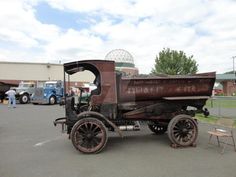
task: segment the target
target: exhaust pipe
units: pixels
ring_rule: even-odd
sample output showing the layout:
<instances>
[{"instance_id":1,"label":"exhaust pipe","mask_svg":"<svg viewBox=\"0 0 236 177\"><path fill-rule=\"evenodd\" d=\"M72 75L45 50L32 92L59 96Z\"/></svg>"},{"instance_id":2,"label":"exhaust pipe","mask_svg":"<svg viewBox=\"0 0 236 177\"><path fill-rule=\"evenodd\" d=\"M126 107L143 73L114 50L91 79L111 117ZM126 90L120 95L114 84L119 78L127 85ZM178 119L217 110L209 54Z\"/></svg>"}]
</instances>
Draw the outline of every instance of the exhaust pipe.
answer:
<instances>
[{"instance_id":1,"label":"exhaust pipe","mask_svg":"<svg viewBox=\"0 0 236 177\"><path fill-rule=\"evenodd\" d=\"M139 131L140 129L140 125L138 121L134 123L136 124L134 125L123 125L117 127L122 131Z\"/></svg>"}]
</instances>

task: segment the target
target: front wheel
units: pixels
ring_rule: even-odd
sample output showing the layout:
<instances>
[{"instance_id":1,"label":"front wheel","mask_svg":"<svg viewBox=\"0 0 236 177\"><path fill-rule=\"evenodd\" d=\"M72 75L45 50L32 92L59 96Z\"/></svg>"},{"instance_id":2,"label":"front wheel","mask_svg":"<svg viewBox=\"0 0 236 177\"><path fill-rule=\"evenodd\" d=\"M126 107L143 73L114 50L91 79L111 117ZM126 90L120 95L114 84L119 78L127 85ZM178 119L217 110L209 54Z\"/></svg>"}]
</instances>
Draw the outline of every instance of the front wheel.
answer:
<instances>
[{"instance_id":1,"label":"front wheel","mask_svg":"<svg viewBox=\"0 0 236 177\"><path fill-rule=\"evenodd\" d=\"M72 143L77 150L84 153L97 153L101 151L105 146L107 141L107 131L105 125L99 120L95 118L84 118L80 120L73 126L71 133L71 137Z\"/></svg>"},{"instance_id":2,"label":"front wheel","mask_svg":"<svg viewBox=\"0 0 236 177\"><path fill-rule=\"evenodd\" d=\"M22 104L27 104L29 102L29 98L28 94L22 94L21 96L20 94L19 102Z\"/></svg>"},{"instance_id":3,"label":"front wheel","mask_svg":"<svg viewBox=\"0 0 236 177\"><path fill-rule=\"evenodd\" d=\"M197 138L198 134L198 127L196 122L193 118L188 115L187 115L181 114L183 115L178 115L173 118L169 123L168 128L168 136L171 142L176 145L184 147L189 146L194 144Z\"/></svg>"},{"instance_id":4,"label":"front wheel","mask_svg":"<svg viewBox=\"0 0 236 177\"><path fill-rule=\"evenodd\" d=\"M56 102L56 97L55 96L51 96L49 99L49 103L50 105L54 105Z\"/></svg>"}]
</instances>

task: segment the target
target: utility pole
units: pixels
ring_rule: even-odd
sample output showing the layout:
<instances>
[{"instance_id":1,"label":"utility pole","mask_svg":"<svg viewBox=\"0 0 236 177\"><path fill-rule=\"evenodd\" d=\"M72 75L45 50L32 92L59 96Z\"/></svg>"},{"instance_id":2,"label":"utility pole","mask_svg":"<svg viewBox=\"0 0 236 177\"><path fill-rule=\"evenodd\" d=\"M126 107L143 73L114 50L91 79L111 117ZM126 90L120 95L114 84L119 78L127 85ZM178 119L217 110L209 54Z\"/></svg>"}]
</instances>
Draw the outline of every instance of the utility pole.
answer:
<instances>
[{"instance_id":1,"label":"utility pole","mask_svg":"<svg viewBox=\"0 0 236 177\"><path fill-rule=\"evenodd\" d=\"M233 75L234 73L236 77L235 68L235 60L236 56L231 57L233 58Z\"/></svg>"}]
</instances>

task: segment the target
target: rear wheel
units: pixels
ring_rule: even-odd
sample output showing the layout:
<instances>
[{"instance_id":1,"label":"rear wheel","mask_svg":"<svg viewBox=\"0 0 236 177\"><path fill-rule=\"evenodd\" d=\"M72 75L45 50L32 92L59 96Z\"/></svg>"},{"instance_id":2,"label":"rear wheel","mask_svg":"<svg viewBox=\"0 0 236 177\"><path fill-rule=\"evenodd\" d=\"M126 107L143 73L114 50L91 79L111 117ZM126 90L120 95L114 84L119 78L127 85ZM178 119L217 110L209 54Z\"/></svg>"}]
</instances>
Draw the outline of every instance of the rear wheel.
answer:
<instances>
[{"instance_id":1,"label":"rear wheel","mask_svg":"<svg viewBox=\"0 0 236 177\"><path fill-rule=\"evenodd\" d=\"M170 122L168 126L168 136L171 142L176 145L186 147L194 144L197 138L198 134L198 127L196 122L193 118L188 115L181 114L183 115L178 115L173 118Z\"/></svg>"},{"instance_id":2,"label":"rear wheel","mask_svg":"<svg viewBox=\"0 0 236 177\"><path fill-rule=\"evenodd\" d=\"M24 94L20 95L19 101L21 104L25 104L29 102L29 95L27 94Z\"/></svg>"},{"instance_id":3,"label":"rear wheel","mask_svg":"<svg viewBox=\"0 0 236 177\"><path fill-rule=\"evenodd\" d=\"M107 141L107 131L105 125L99 120L95 118L84 118L80 120L73 126L71 133L71 137L72 143L77 150L84 153L97 153L101 151L105 146Z\"/></svg>"}]
</instances>

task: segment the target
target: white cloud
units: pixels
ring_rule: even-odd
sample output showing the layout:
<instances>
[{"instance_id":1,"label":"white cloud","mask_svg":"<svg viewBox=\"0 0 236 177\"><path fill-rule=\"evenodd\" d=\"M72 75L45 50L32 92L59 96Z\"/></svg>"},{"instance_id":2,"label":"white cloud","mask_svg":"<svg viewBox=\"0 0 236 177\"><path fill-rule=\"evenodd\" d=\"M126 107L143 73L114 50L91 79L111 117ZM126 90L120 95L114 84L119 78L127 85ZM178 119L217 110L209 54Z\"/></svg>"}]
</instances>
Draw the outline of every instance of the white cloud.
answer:
<instances>
[{"instance_id":1,"label":"white cloud","mask_svg":"<svg viewBox=\"0 0 236 177\"><path fill-rule=\"evenodd\" d=\"M76 31L72 29L69 29L68 31L50 43L48 44L50 45L45 46L45 49L50 56L53 56L57 58L68 58L75 59L82 58L95 57L96 59L96 54L100 52L102 45L103 47L103 42L100 38L93 35L88 31L86 30L80 31Z\"/></svg>"},{"instance_id":2,"label":"white cloud","mask_svg":"<svg viewBox=\"0 0 236 177\"><path fill-rule=\"evenodd\" d=\"M0 48L0 60L15 60L19 59L39 61L45 61L63 59L102 58L111 50L117 48L122 48L127 50L134 56L136 66L140 69L141 73L149 73L154 63L155 56L164 48L169 47L172 49L185 51L187 55L193 55L199 64L199 71L213 71L224 72L232 68L232 61L231 57L236 54L236 23L234 22L236 18L236 2L229 0L222 1L218 0L211 1L205 0L196 0L192 1L184 0L177 1L169 0L164 1L148 0L89 0L85 1L81 0L10 0L0 2L0 45L5 47ZM74 13L86 13L89 19L95 15L99 16L100 21L91 18L91 26L86 29L77 30L72 28L64 30L53 24L44 24L35 18L35 5L40 2L47 3L54 8L64 11L70 11ZM11 52L14 45L15 53ZM10 49L6 46L12 45Z\"/></svg>"},{"instance_id":3,"label":"white cloud","mask_svg":"<svg viewBox=\"0 0 236 177\"><path fill-rule=\"evenodd\" d=\"M36 19L34 13L34 9L26 3L27 2L22 0L20 1L12 0L10 1L5 1L1 2L0 11L1 15L0 16L0 40L3 41L12 42L16 45L23 47L40 47L40 43L38 41L50 42L56 38L60 32L60 29L54 25L43 24Z\"/></svg>"}]
</instances>

